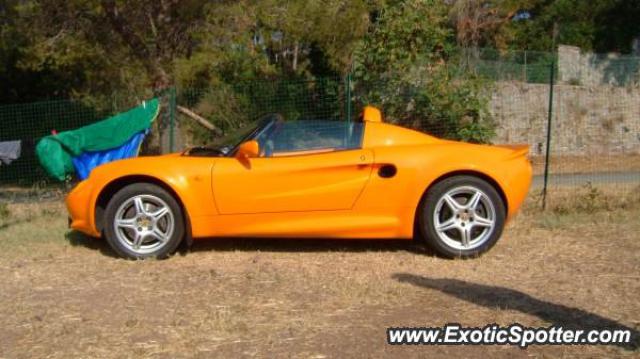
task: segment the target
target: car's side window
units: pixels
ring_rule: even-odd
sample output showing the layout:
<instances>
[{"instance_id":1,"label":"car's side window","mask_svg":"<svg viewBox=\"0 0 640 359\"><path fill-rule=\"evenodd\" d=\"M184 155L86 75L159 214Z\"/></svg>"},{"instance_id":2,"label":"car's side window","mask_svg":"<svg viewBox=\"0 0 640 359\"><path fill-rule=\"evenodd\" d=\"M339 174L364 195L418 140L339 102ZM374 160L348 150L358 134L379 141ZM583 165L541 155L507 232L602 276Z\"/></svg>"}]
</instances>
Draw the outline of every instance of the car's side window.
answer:
<instances>
[{"instance_id":1,"label":"car's side window","mask_svg":"<svg viewBox=\"0 0 640 359\"><path fill-rule=\"evenodd\" d=\"M282 156L320 152L326 152L360 148L362 140L364 123L358 122L333 121L304 120L285 122L276 124L276 128L259 141L263 157Z\"/></svg>"}]
</instances>

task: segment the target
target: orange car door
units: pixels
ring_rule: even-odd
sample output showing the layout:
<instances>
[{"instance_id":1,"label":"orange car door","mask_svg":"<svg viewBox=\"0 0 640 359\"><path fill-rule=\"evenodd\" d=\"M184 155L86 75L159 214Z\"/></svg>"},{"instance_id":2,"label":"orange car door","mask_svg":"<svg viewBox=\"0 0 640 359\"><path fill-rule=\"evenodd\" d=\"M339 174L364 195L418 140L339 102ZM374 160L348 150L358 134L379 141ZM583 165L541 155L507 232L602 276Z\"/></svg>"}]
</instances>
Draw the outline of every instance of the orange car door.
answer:
<instances>
[{"instance_id":1,"label":"orange car door","mask_svg":"<svg viewBox=\"0 0 640 359\"><path fill-rule=\"evenodd\" d=\"M220 214L234 214L280 212L342 210L351 209L355 203L370 177L374 154L369 150L356 149L351 150L284 156L253 158L241 161L235 158L219 158L213 169L212 184L216 205Z\"/></svg>"}]
</instances>

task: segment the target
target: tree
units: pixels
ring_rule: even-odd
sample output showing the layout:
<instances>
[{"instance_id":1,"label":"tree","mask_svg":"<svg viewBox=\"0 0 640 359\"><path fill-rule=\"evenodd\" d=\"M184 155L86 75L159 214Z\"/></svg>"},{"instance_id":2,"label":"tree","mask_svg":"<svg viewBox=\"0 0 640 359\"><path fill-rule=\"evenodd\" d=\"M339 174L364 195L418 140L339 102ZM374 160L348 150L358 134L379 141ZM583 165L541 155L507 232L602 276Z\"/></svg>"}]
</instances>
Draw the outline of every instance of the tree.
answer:
<instances>
[{"instance_id":1,"label":"tree","mask_svg":"<svg viewBox=\"0 0 640 359\"><path fill-rule=\"evenodd\" d=\"M531 0L456 0L452 2L449 15L456 32L456 36L458 45L464 47L495 47L502 48L506 47L511 39L508 33L500 30L516 16L521 8L525 7Z\"/></svg>"},{"instance_id":2,"label":"tree","mask_svg":"<svg viewBox=\"0 0 640 359\"><path fill-rule=\"evenodd\" d=\"M353 46L366 34L369 23L369 11L375 6L361 0L348 1L342 0L318 0L302 1L269 0L260 2L258 32L264 45L272 56L281 59L285 71L296 73L307 69L317 75L327 75L327 72L334 73L343 73L349 70ZM323 71L318 71L318 62L325 62L329 65ZM313 57L315 49L317 57Z\"/></svg>"},{"instance_id":3,"label":"tree","mask_svg":"<svg viewBox=\"0 0 640 359\"><path fill-rule=\"evenodd\" d=\"M210 1L198 0L142 0L134 2L121 0L26 0L15 2L12 7L20 20L15 27L27 41L20 48L19 66L29 71L61 73L72 95L92 100L98 106L117 92L137 100L175 85L197 89L198 95L181 97L200 110L202 115L218 117L212 122L232 122L243 117L238 115L250 102L235 85L242 82L277 78L316 79L343 75L355 68L359 84L374 81L385 81L385 85L373 88L362 97L383 105L393 120L414 124L418 119L446 126L446 136L484 141L486 135L470 136L462 129L474 127L485 128L486 118L480 99L478 82L453 72L455 36L448 22L447 5L441 0L316 0L302 1L268 0ZM290 89L302 93L309 89Z\"/></svg>"},{"instance_id":4,"label":"tree","mask_svg":"<svg viewBox=\"0 0 640 359\"><path fill-rule=\"evenodd\" d=\"M207 4L205 26L198 34L198 43L191 57L180 62L182 79L189 79L195 71L215 79L218 73L228 80L275 76L311 78L318 76L333 76L346 73L350 68L352 51L356 43L362 39L368 28L370 10L375 6L364 0L320 0L298 1L276 0L243 0L224 4ZM206 64L205 58L214 60Z\"/></svg>"},{"instance_id":5,"label":"tree","mask_svg":"<svg viewBox=\"0 0 640 359\"><path fill-rule=\"evenodd\" d=\"M15 7L21 21L21 29L30 42L23 50L26 55L21 62L24 68L38 71L47 67L57 71L75 69L80 83L76 83L75 89L84 93L106 93L120 87L130 93L139 93L142 88L149 87L158 92L177 83L208 82L207 78L217 81L221 78L251 78L279 74L290 76L323 76L346 72L349 68L353 44L361 39L367 29L370 4L365 0L292 1L274 0L207 1L203 0L143 0L139 1L109 0L27 0L17 2Z\"/></svg>"},{"instance_id":6,"label":"tree","mask_svg":"<svg viewBox=\"0 0 640 359\"><path fill-rule=\"evenodd\" d=\"M326 0L296 1L274 0L243 0L222 4L209 4L205 8L206 17L203 28L197 33L197 44L191 56L177 60L176 77L177 83L193 91L182 91L184 98L197 112L206 117L221 128L228 129L240 126L264 111L281 111L293 119L302 114L308 115L333 112L339 103L338 99L329 104L336 96L336 88L342 89L342 82L336 79L351 69L353 48L368 30L370 3L363 0ZM196 127L191 129L194 135L202 140L211 135Z\"/></svg>"},{"instance_id":7,"label":"tree","mask_svg":"<svg viewBox=\"0 0 640 359\"><path fill-rule=\"evenodd\" d=\"M520 11L527 14L527 18L520 21L512 21L505 24L503 31L512 33L512 40L508 47L515 49L524 49L544 51L551 50L553 39L552 35L554 24L558 24L558 32L556 43L577 46L586 51L607 52L613 51L627 53L631 50L632 40L640 35L640 24L637 20L640 15L640 2L624 0L605 0L593 1L571 0L536 0L522 4Z\"/></svg>"},{"instance_id":8,"label":"tree","mask_svg":"<svg viewBox=\"0 0 640 359\"><path fill-rule=\"evenodd\" d=\"M46 65L57 69L67 66L78 66L82 69L80 73L90 76L93 71L107 70L107 74L116 77L117 70L132 71L127 74L121 74L125 83L130 81L140 69L143 73L141 77L148 81L155 93L162 90L173 84L172 73L173 60L188 55L195 45L191 34L202 24L201 12L204 2L195 0L180 1L176 0L144 0L138 1L94 0L33 0L21 2L17 7L21 17L25 20L22 28L32 40L32 44L28 50L30 56L25 65L36 70Z\"/></svg>"},{"instance_id":9,"label":"tree","mask_svg":"<svg viewBox=\"0 0 640 359\"><path fill-rule=\"evenodd\" d=\"M425 130L440 136L477 142L487 142L493 134L492 123L486 107L487 99L483 95L485 89L483 82L456 66L457 60L454 33L448 24L447 7L439 0L396 0L390 1L381 9L370 31L356 51L354 68L357 96L362 102L377 105L384 109L386 119L391 122L398 123Z\"/></svg>"},{"instance_id":10,"label":"tree","mask_svg":"<svg viewBox=\"0 0 640 359\"><path fill-rule=\"evenodd\" d=\"M55 71L46 65L37 70L22 67L21 62L24 57L25 48L30 45L30 39L20 30L20 18L16 10L19 0L1 0L0 5L0 84L0 103L13 103L34 101L42 98L68 96L71 88L70 81L66 77L67 73Z\"/></svg>"}]
</instances>

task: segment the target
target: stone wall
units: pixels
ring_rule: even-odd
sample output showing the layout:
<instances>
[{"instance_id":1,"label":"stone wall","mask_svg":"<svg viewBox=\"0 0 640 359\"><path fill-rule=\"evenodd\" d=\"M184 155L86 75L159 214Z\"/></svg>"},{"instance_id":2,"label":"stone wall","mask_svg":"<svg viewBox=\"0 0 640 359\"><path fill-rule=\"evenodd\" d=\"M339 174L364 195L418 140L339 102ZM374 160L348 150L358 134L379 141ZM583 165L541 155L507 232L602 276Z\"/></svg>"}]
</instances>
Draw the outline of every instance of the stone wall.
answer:
<instances>
[{"instance_id":1,"label":"stone wall","mask_svg":"<svg viewBox=\"0 0 640 359\"><path fill-rule=\"evenodd\" d=\"M575 86L562 84L554 86L554 107L552 122L552 152L556 154L577 155L617 154L640 154L640 89L636 87L600 86ZM497 124L497 136L494 143L530 143L534 155L544 154L545 149L549 94L549 85L529 84L518 82L498 82L495 86L490 105L490 109Z\"/></svg>"},{"instance_id":2,"label":"stone wall","mask_svg":"<svg viewBox=\"0 0 640 359\"><path fill-rule=\"evenodd\" d=\"M638 84L640 81L640 57L621 55L615 53L599 54L583 52L577 47L564 45L558 46L558 79L560 83L585 86L616 85L621 86L632 84Z\"/></svg>"}]
</instances>

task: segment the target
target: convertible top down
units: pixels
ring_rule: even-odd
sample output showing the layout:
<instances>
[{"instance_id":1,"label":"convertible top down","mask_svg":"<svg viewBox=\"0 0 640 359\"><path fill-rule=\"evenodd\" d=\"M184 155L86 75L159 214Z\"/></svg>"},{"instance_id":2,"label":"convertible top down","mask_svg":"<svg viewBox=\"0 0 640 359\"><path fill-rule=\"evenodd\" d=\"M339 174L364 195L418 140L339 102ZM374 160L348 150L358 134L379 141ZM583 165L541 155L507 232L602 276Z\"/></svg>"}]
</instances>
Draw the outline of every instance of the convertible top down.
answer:
<instances>
[{"instance_id":1,"label":"convertible top down","mask_svg":"<svg viewBox=\"0 0 640 359\"><path fill-rule=\"evenodd\" d=\"M531 180L531 166L527 158L528 146L488 146L443 140L409 129L382 122L380 111L367 106L360 122L303 120L285 122L280 115L267 115L253 127L245 129L240 139L220 148L193 148L182 153L122 160L100 166L74 188L66 200L72 228L96 237L104 237L118 254L126 258L165 257L173 253L183 240L213 237L382 238L420 239L440 255L448 257L466 257L479 255L493 246L501 235L505 222L517 212L527 194Z\"/></svg>"}]
</instances>

